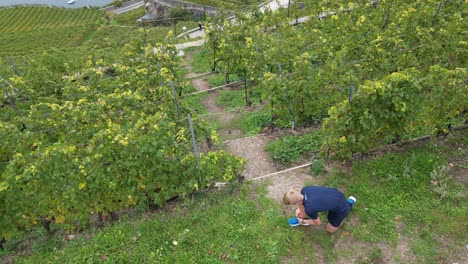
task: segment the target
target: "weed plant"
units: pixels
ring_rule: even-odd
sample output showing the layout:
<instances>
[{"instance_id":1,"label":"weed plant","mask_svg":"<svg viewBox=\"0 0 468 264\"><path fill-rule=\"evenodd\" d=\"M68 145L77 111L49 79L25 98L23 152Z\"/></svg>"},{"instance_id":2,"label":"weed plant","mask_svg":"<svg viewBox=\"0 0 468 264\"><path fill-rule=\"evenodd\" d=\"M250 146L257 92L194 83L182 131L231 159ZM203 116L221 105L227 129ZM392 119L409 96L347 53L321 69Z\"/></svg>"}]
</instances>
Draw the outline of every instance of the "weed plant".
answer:
<instances>
[{"instance_id":1,"label":"weed plant","mask_svg":"<svg viewBox=\"0 0 468 264\"><path fill-rule=\"evenodd\" d=\"M310 170L310 174L314 176L317 176L324 175L326 172L324 161L321 159L314 158L314 159L311 165Z\"/></svg>"}]
</instances>

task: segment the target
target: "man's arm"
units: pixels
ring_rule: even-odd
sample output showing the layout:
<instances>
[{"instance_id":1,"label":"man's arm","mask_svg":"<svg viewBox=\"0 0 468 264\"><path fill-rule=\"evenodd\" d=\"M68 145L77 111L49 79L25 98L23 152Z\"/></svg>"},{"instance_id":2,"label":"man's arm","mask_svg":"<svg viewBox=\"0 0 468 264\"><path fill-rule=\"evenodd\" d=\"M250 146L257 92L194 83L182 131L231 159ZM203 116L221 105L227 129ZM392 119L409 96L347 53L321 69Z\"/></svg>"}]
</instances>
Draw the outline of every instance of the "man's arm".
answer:
<instances>
[{"instance_id":1,"label":"man's arm","mask_svg":"<svg viewBox=\"0 0 468 264\"><path fill-rule=\"evenodd\" d=\"M317 218L315 219L305 219L309 217L305 212L305 207L301 204L298 205L298 210L296 210L296 217L297 217L302 221L311 225L320 225L321 223L320 219L317 214Z\"/></svg>"},{"instance_id":2,"label":"man's arm","mask_svg":"<svg viewBox=\"0 0 468 264\"><path fill-rule=\"evenodd\" d=\"M308 218L307 214L305 213L305 209L304 205L300 204L299 206L298 204L298 210L296 210L296 217L304 219Z\"/></svg>"}]
</instances>

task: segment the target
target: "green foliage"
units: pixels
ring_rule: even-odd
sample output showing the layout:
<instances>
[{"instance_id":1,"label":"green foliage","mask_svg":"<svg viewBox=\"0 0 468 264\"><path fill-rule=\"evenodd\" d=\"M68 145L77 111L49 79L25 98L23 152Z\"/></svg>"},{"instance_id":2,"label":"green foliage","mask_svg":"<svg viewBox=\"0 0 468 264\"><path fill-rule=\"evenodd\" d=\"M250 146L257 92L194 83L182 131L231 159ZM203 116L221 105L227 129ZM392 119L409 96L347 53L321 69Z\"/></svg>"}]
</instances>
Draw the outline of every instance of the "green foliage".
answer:
<instances>
[{"instance_id":1,"label":"green foliage","mask_svg":"<svg viewBox=\"0 0 468 264\"><path fill-rule=\"evenodd\" d=\"M184 101L187 102L187 105L192 111L197 113L198 114L203 115L208 114L208 112L204 105L202 104L202 100L208 96L210 95L207 93L199 93L201 94L191 95L184 98Z\"/></svg>"},{"instance_id":2,"label":"green foliage","mask_svg":"<svg viewBox=\"0 0 468 264\"><path fill-rule=\"evenodd\" d=\"M210 87L216 87L221 86L225 84L225 76L224 76L220 74L215 74L217 75L211 76L208 78L208 82Z\"/></svg>"},{"instance_id":3,"label":"green foliage","mask_svg":"<svg viewBox=\"0 0 468 264\"><path fill-rule=\"evenodd\" d=\"M366 152L372 148L402 139L432 133L448 133L448 128L466 119L467 100L466 73L466 57L463 53L467 46L463 36L462 2L453 1L445 4L439 10L440 0L425 1L381 1L373 5L364 2L354 3L343 1L308 1L309 14L327 13L327 19L320 20L313 16L305 23L295 27L290 26L285 12L256 12L251 16L237 14L236 24L223 18L223 13L211 20L206 27L208 48L212 51L217 70L227 75L233 73L244 75L259 84L254 89L260 90L273 116L297 124L309 123L324 115L330 107L326 138L324 150L341 158L348 157L355 152ZM352 105L345 102L349 96L350 87L357 87L357 92L353 97Z\"/></svg>"},{"instance_id":4,"label":"green foliage","mask_svg":"<svg viewBox=\"0 0 468 264\"><path fill-rule=\"evenodd\" d=\"M316 153L319 151L321 142L323 137L321 133L317 131L316 131L300 136L295 136L291 135L285 136L278 140L273 142L268 143L265 149L270 155L274 159L279 161L284 165L296 162L302 157L312 155L312 153Z\"/></svg>"},{"instance_id":5,"label":"green foliage","mask_svg":"<svg viewBox=\"0 0 468 264\"><path fill-rule=\"evenodd\" d=\"M381 81L367 82L359 88L352 102L344 101L329 109L329 117L325 121L323 126L327 136L324 143L324 150L338 157L350 157L353 152L366 152L382 144L386 144L417 135L415 132L426 134L439 131L448 132L448 125L456 123L457 115L466 108L466 93L462 92L463 80L466 76L466 70L458 69L452 70L442 69L438 66L430 68L430 74L423 77L420 72L411 69L384 77ZM419 94L424 91L424 96Z\"/></svg>"},{"instance_id":6,"label":"green foliage","mask_svg":"<svg viewBox=\"0 0 468 264\"><path fill-rule=\"evenodd\" d=\"M0 235L10 238L23 231L34 229L41 217L52 221L54 228L74 229L86 225L92 213L126 209L136 204L161 204L175 196L183 197L218 180L234 180L244 162L222 151L201 152L199 161L193 156L186 117L189 112L194 116L197 138L210 137L216 142L216 135L201 123L190 107L179 101L180 113L176 113L168 84L171 80L183 94L192 90L180 79L178 58L170 37L164 38L169 29L101 26L97 32L100 13L85 13L81 10L67 13L60 9L29 9L46 13L21 19L22 24L12 24L10 18L21 12L14 8L0 9L0 32L7 55L33 54L12 58L22 74L17 74L8 60L2 59L0 70L8 82L0 92L0 98L5 98L7 92L15 95L16 107L3 100L1 107L0 138L6 139L0 150ZM375 7L359 3L349 5L344 1L316 1L310 6L313 14L333 10L338 12L324 21L312 19L301 27L288 27L284 12L238 16L240 23L232 23L220 17L213 18L206 28L209 49L194 57L200 62L195 69L205 73L216 63L223 76L239 76L259 85L250 89L269 103L267 113L250 113L239 123L248 134L255 134L273 121L307 123L320 116L332 105L325 126L325 150L345 158L354 152L365 152L379 145L430 132L446 133L449 126L466 119L466 43L463 32L463 15L460 1L447 1L440 13L436 11L440 1L380 1ZM388 155L370 162L355 162L351 176L342 174L329 178L331 185L347 183L349 192L357 196L359 201L350 216L358 216L360 228L352 231L353 237L366 241L397 241L401 232L413 236L416 241L412 247L420 262L426 263L441 255L437 235L451 236L459 244L465 243L467 215L461 187L455 183L440 154L429 148L398 155ZM67 251L52 251L61 244L58 238L34 247L38 252L46 252L49 261L70 257L70 262L102 261L102 251L118 253L105 256L109 262L127 262L195 260L245 262L244 256L250 260L279 262L287 247L301 248L302 233L281 228L285 221L268 206L259 217L256 203L248 199L232 199L228 202L212 211L200 203L195 215L177 214L173 229L163 225L173 219L172 215L141 226L150 236L144 239L133 227L130 233L123 227L98 235L95 243L75 242L78 246ZM281 159L292 160L299 153L315 152L318 146L290 137L273 149ZM333 245L328 234L313 236L324 247L327 261L333 261ZM346 101L351 85L358 87L352 102ZM322 173L323 165L315 161L311 169L315 173ZM380 261L380 251L370 253L371 260ZM48 34L50 41L37 40L37 34ZM47 19L56 13L60 20L51 22ZM217 205L225 201L218 197L210 202ZM198 229L193 237L184 229ZM220 227L226 232L216 237ZM312 253L309 245L303 253Z\"/></svg>"},{"instance_id":7,"label":"green foliage","mask_svg":"<svg viewBox=\"0 0 468 264\"><path fill-rule=\"evenodd\" d=\"M325 121L323 127L326 135L324 147L326 152L335 151L334 155L341 157L350 157L353 152L366 152L375 147L381 142L387 143L399 138L406 133L411 134L417 121L418 113L416 110L420 108L422 98L418 96L421 89L418 79L418 73L412 70L407 73L394 73L385 78L380 82L367 82L363 85L359 87L358 92L353 99L351 104L349 101L344 101L336 106L329 109L329 117Z\"/></svg>"},{"instance_id":8,"label":"green foliage","mask_svg":"<svg viewBox=\"0 0 468 264\"><path fill-rule=\"evenodd\" d=\"M320 253L327 262L336 262L339 257L336 252L336 243L341 243L345 240L372 242L377 243L359 251L359 261L363 263L374 263L382 260L383 252L375 245L387 242L397 242L403 236L412 238L405 241L419 262L424 263L448 262L453 256L451 250L457 245L464 245L466 230L466 201L459 205L447 199L441 200L432 192L430 184L432 170L446 163L438 148L425 147L398 154L392 154L371 160L355 162L350 169L351 173L328 174L330 186L347 186L347 193L357 196L358 202L340 231L331 237L326 231L310 227L295 229L286 225L286 219L276 204L265 196L268 192L263 188L257 192L257 196L253 200L249 188L243 186L239 193L237 188L229 188L227 192L204 192L195 195L193 200L188 199L181 203L169 203L170 211L160 210L152 218L136 216L136 221L125 220L107 227L95 235L77 234L77 238L69 242L63 241L59 237L49 242L44 241L30 242L36 250L33 255L16 260L17 263L47 263L59 259L65 263L110 261L137 262L192 262L201 259L207 262L229 261L236 263L245 263L247 259L264 263L277 262L277 257L299 263L307 256L314 261L315 248L320 245ZM357 251L355 247L338 253L344 257ZM447 245L440 237L454 242ZM343 230L350 233L345 237ZM349 218L353 219L351 226Z\"/></svg>"},{"instance_id":9,"label":"green foliage","mask_svg":"<svg viewBox=\"0 0 468 264\"><path fill-rule=\"evenodd\" d=\"M148 43L158 43L163 42L171 29L166 27L146 27L146 31L141 25L135 25L131 27L113 26L104 26L99 29L93 37L86 44L83 48L91 47L95 49L101 50L105 48L111 48L115 51L120 51L126 44L135 43L143 46L145 41Z\"/></svg>"},{"instance_id":10,"label":"green foliage","mask_svg":"<svg viewBox=\"0 0 468 264\"><path fill-rule=\"evenodd\" d=\"M22 91L17 96L15 111L2 112L1 134L16 144L2 147L0 160L9 162L1 167L0 196L7 206L1 206L0 232L3 237L9 238L38 224L40 218L50 221L58 227L70 230L87 226L91 215L98 212L106 213L126 209L142 201L148 204L161 205L171 198L178 196L184 197L195 190L202 189L216 181L234 181L243 166L243 161L221 150L207 151L200 154L198 160L193 153L190 131L186 116L192 114L197 135L210 138L217 145L216 134L205 127L183 102L179 100L177 113L168 83L174 82L176 89L185 93L186 82L176 79L179 60L174 45L168 44L142 47L129 43L122 48L121 61L108 61L101 57L87 56L84 68L79 71L71 71L69 62L64 62L61 57L56 57L45 54L30 62L31 68L21 76L14 75L8 78L10 91ZM19 132L20 120L27 124L27 128ZM6 95L2 89L1 97ZM26 100L25 96L35 100Z\"/></svg>"},{"instance_id":11,"label":"green foliage","mask_svg":"<svg viewBox=\"0 0 468 264\"><path fill-rule=\"evenodd\" d=\"M245 106L245 100L243 97L243 91L241 90L220 90L219 93L217 100L217 104L229 109L237 108Z\"/></svg>"},{"instance_id":12,"label":"green foliage","mask_svg":"<svg viewBox=\"0 0 468 264\"><path fill-rule=\"evenodd\" d=\"M468 108L468 88L466 85L466 79L468 76L468 71L464 68L447 69L438 65L435 65L429 68L429 73L425 76L423 84L426 89L425 104L422 108L424 112L422 119L423 125L433 128L433 134L448 134L451 126L455 126L456 124L465 122L468 116L466 112Z\"/></svg>"}]
</instances>

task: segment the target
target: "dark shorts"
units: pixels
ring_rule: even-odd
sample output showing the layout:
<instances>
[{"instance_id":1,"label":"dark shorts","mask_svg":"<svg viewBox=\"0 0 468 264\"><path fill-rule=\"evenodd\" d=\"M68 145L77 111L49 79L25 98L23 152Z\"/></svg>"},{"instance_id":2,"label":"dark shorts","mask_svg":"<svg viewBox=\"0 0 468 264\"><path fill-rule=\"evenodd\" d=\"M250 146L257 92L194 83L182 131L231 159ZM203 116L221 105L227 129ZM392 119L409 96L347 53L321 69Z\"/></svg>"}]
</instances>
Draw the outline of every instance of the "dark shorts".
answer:
<instances>
[{"instance_id":1,"label":"dark shorts","mask_svg":"<svg viewBox=\"0 0 468 264\"><path fill-rule=\"evenodd\" d=\"M340 226L345 218L349 213L350 208L349 207L347 203L346 204L342 211L337 212L331 211L329 212L327 217L329 222L332 226L337 228L340 227Z\"/></svg>"}]
</instances>

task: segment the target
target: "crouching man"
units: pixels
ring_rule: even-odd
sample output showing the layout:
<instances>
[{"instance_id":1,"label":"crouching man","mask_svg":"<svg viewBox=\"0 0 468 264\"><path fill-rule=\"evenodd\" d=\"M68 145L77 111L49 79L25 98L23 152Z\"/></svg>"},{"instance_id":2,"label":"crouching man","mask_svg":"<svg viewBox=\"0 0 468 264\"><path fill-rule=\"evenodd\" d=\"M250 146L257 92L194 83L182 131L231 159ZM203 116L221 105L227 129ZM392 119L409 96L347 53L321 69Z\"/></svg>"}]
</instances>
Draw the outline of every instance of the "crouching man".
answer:
<instances>
[{"instance_id":1,"label":"crouching man","mask_svg":"<svg viewBox=\"0 0 468 264\"><path fill-rule=\"evenodd\" d=\"M320 225L321 223L318 213L321 212L328 212L327 218L329 222L326 228L329 233L334 233L342 225L343 221L356 201L356 197L350 196L347 200L343 193L334 188L315 186L305 186L300 192L292 190L285 193L283 197L283 203L286 205L294 205L298 207L296 211L296 218L292 218L288 222L291 226L306 225Z\"/></svg>"}]
</instances>

